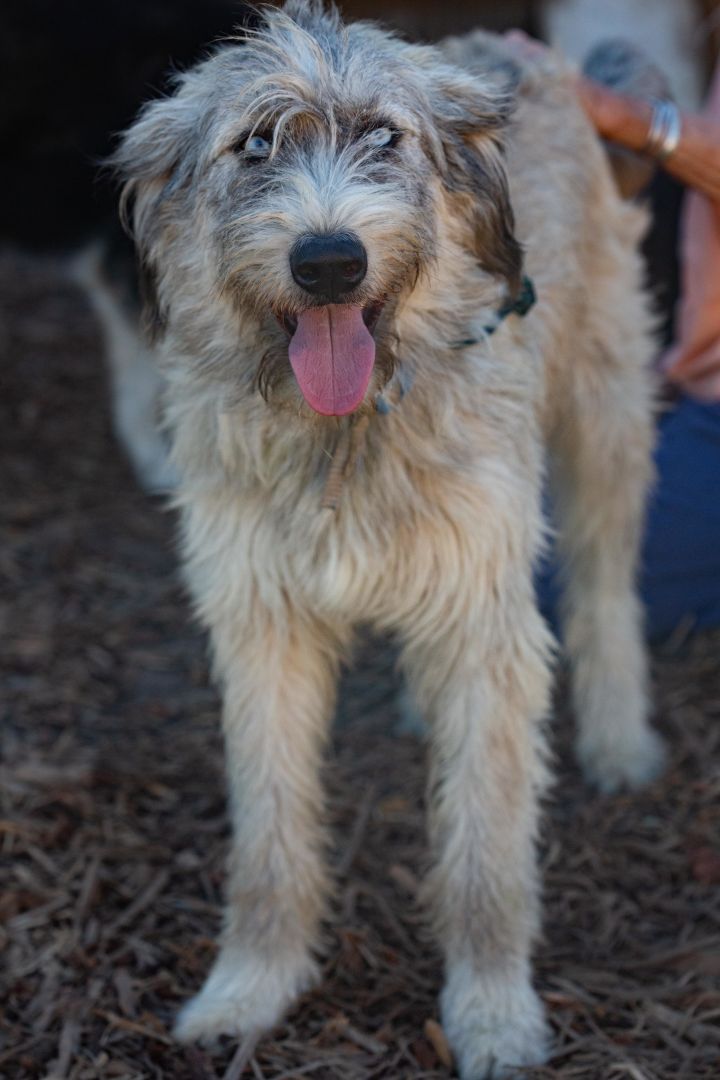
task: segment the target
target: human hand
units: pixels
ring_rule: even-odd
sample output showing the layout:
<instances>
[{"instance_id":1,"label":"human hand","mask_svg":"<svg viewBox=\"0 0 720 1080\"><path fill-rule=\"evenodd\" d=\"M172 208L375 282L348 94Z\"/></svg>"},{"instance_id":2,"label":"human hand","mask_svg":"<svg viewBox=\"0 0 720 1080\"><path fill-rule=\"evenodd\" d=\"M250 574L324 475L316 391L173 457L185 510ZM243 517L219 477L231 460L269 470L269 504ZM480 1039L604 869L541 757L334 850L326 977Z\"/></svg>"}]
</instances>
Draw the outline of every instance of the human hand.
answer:
<instances>
[{"instance_id":1,"label":"human hand","mask_svg":"<svg viewBox=\"0 0 720 1080\"><path fill-rule=\"evenodd\" d=\"M720 399L720 338L716 338L709 347L693 353L684 349L682 345L675 346L667 352L663 366L667 382L680 387L693 397L701 401L716 402Z\"/></svg>"}]
</instances>

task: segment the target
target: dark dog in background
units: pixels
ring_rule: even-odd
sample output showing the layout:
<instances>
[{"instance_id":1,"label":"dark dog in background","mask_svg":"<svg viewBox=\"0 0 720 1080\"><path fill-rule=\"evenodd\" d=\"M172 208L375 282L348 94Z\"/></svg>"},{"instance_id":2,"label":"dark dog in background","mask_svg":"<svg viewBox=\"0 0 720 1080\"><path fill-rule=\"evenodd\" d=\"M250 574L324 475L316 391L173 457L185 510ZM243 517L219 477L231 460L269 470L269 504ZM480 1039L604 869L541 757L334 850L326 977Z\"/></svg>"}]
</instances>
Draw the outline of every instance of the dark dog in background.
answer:
<instances>
[{"instance_id":1,"label":"dark dog in background","mask_svg":"<svg viewBox=\"0 0 720 1080\"><path fill-rule=\"evenodd\" d=\"M62 267L86 292L102 329L112 388L112 407L115 430L144 489L158 493L172 487L174 478L167 462L167 450L158 425L159 378L139 326L140 299L134 253L118 219L116 187L108 173L97 166L113 149L117 133L131 121L143 101L166 90L169 71L195 62L207 44L230 32L238 20L249 20L247 6L227 0L174 0L97 4L82 0L61 5L41 0L6 0L0 11L0 137L3 148L2 193L0 200L0 241L28 250L62 256Z\"/></svg>"}]
</instances>

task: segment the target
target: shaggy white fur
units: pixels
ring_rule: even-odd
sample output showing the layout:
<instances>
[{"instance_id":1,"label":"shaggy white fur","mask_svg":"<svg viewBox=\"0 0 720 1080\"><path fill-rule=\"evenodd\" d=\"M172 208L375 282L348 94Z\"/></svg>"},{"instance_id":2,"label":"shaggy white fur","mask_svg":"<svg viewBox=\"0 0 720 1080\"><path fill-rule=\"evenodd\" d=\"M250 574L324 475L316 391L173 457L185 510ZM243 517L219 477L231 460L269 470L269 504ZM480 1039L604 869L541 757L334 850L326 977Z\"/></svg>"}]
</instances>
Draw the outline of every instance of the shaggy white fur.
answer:
<instances>
[{"instance_id":1,"label":"shaggy white fur","mask_svg":"<svg viewBox=\"0 0 720 1080\"><path fill-rule=\"evenodd\" d=\"M333 707L337 672L360 622L397 636L411 691L429 726L431 746L430 832L435 864L425 890L447 966L441 1013L464 1080L501 1076L546 1057L548 1041L541 1003L530 983L529 954L539 919L534 844L539 797L545 783L541 722L548 709L552 640L534 604L533 567L544 542L539 496L548 461L567 576L563 617L580 732L578 750L589 777L607 790L648 780L662 762L659 743L647 724L647 674L634 576L645 495L651 476L650 322L637 249L644 216L619 201L599 143L578 106L562 65L551 60L521 70L499 42L480 34L438 48L411 46L369 24L343 26L337 14L294 0L244 40L227 44L179 79L175 96L148 105L117 153L136 240L154 287L180 511L186 576L199 616L210 632L223 709L234 833L222 951L205 988L179 1018L180 1038L252 1033L270 1028L316 975L313 957L328 888L319 768ZM367 274L347 301L380 314L373 328L378 357L365 398L355 416L321 417L304 402L288 361L288 332L315 300L292 279L289 254L300 237L339 231L358 237L367 253ZM540 299L524 320L510 315L491 338L482 329L520 280L521 246ZM349 461L337 510L320 509L330 456L344 452L358 416L368 417L366 436ZM375 413L378 393L397 403L387 416Z\"/></svg>"}]
</instances>

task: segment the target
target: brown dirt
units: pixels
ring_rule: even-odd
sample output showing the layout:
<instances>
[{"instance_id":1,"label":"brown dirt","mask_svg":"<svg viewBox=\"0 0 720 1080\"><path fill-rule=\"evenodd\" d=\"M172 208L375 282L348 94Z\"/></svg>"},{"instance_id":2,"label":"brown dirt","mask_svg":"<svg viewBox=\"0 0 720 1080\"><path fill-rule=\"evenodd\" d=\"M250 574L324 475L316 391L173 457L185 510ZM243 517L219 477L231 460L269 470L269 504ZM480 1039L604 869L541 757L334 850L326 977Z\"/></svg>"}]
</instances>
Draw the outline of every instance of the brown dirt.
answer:
<instances>
[{"instance_id":1,"label":"brown dirt","mask_svg":"<svg viewBox=\"0 0 720 1080\"><path fill-rule=\"evenodd\" d=\"M182 1001L199 987L212 957L219 916L227 835L216 697L209 685L202 637L193 626L177 579L170 517L139 493L111 436L97 330L80 296L65 282L61 268L6 254L0 258L1 537L2 723L0 947L3 953L0 1077L108 1078L357 1080L448 1077L435 1006L441 968L415 900L425 855L422 804L424 752L414 737L392 735L394 683L391 652L377 643L368 648L343 689L340 724L327 770L339 877L323 983L257 1050L244 1070L232 1043L215 1052L181 1049L169 1037L172 1019ZM546 898L545 938L538 951L537 978L556 1032L556 1054L548 1068L527 1072L537 1080L682 1080L720 1077L720 686L717 633L656 655L658 721L673 749L667 777L637 797L601 798L587 792L567 751L571 731L561 703L553 727L559 778L548 808L542 843Z\"/></svg>"}]
</instances>

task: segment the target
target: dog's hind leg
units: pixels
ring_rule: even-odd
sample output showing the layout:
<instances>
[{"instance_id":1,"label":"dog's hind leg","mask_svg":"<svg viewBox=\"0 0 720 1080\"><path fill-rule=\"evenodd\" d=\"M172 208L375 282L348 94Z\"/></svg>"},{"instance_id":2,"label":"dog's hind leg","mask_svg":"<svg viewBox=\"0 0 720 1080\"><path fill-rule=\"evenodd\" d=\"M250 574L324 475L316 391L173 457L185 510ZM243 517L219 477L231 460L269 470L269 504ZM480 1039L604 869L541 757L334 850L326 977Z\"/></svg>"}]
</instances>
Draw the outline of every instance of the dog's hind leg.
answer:
<instances>
[{"instance_id":1,"label":"dog's hind leg","mask_svg":"<svg viewBox=\"0 0 720 1080\"><path fill-rule=\"evenodd\" d=\"M436 863L428 881L428 897L445 957L446 978L441 1000L442 1021L464 1080L482 1080L513 1075L513 1068L543 1063L550 1049L542 1004L531 984L530 951L537 927L538 905L534 846L539 797L545 778L539 722L547 708L549 678L549 636L533 604L529 568L513 567L514 572L494 573L507 556L499 547L477 574L463 573L462 602L467 601L467 621L462 625L453 618L436 623L435 632L406 650L404 664L414 694L429 723L431 734L430 833Z\"/></svg>"},{"instance_id":2,"label":"dog's hind leg","mask_svg":"<svg viewBox=\"0 0 720 1080\"><path fill-rule=\"evenodd\" d=\"M564 578L561 618L564 642L570 662L574 705L578 725L577 754L587 778L605 792L645 784L661 771L664 759L662 743L648 723L649 702L647 661L642 613L635 582L647 494L651 479L652 417L650 383L647 367L648 341L639 304L626 301L631 289L625 282L626 296L617 295L607 308L614 314L601 321L594 336L590 325L583 355L572 356L565 374L564 400L551 444L551 489L558 534L558 559Z\"/></svg>"},{"instance_id":3,"label":"dog's hind leg","mask_svg":"<svg viewBox=\"0 0 720 1080\"><path fill-rule=\"evenodd\" d=\"M216 665L224 683L224 724L233 834L224 932L219 955L201 993L182 1010L175 1030L180 1040L209 1039L224 1034L251 1038L274 1027L299 994L317 981L317 967L313 955L328 885L323 859L324 833L321 826L322 796L319 772L324 741L332 717L339 648L337 638L290 610L271 616L257 604L252 611L252 623L242 632L231 623L213 626Z\"/></svg>"}]
</instances>

